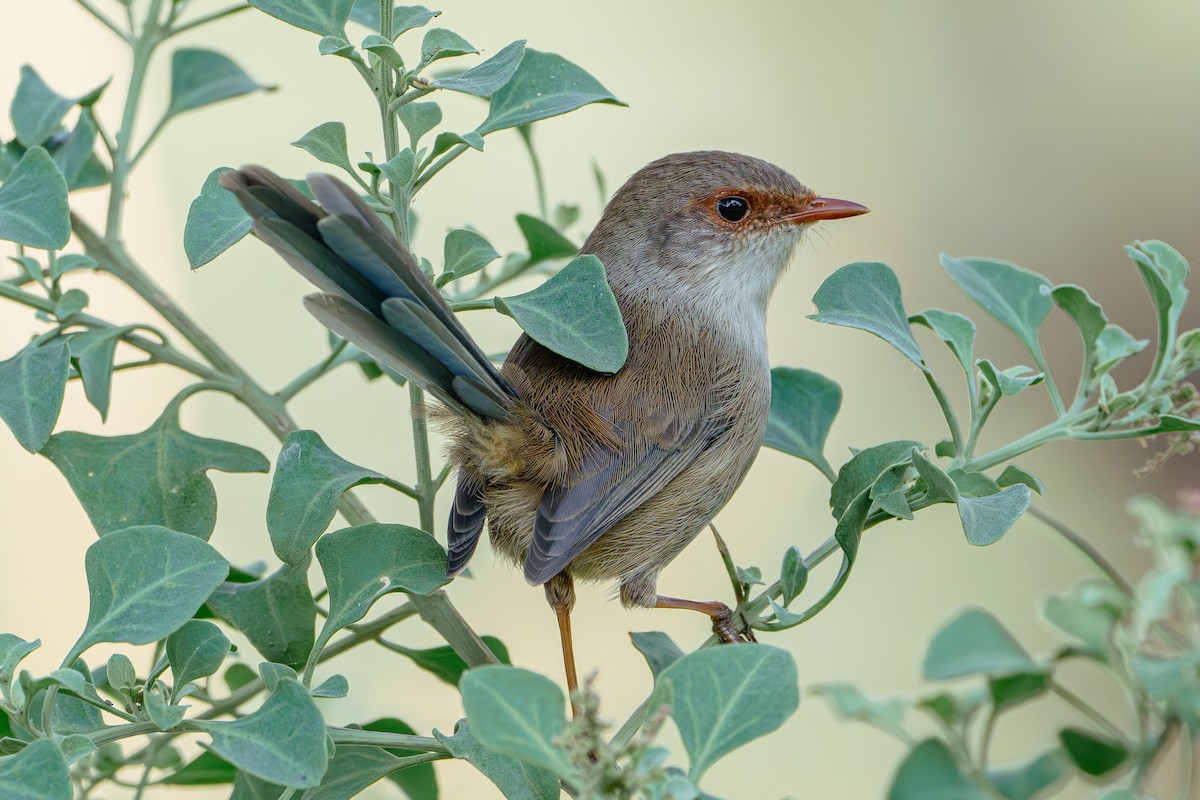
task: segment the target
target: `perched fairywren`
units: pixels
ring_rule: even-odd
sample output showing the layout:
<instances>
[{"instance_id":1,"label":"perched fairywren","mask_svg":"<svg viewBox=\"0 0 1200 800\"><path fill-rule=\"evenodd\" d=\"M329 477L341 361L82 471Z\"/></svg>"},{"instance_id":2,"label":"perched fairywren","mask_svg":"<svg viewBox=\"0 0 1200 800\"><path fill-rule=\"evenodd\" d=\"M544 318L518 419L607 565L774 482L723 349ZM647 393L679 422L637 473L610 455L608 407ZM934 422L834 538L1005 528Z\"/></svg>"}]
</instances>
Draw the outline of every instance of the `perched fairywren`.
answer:
<instances>
[{"instance_id":1,"label":"perched fairywren","mask_svg":"<svg viewBox=\"0 0 1200 800\"><path fill-rule=\"evenodd\" d=\"M625 606L695 609L709 615L722 639L738 640L727 605L658 595L658 574L717 515L746 474L762 443L771 403L765 323L768 300L797 243L811 223L867 213L861 204L818 196L785 171L755 157L712 151L669 155L641 168L615 194L580 251L599 257L622 314L629 338L628 362L615 374L600 374L556 354L523 334L498 372L458 321L434 285L379 217L345 185L327 175L307 179L319 206L265 168L250 167L220 177L254 219L255 233L325 293L308 296L304 304L327 327L438 398L452 412L450 457L458 467L457 488L448 528L449 571L456 575L470 560L486 522L494 549L521 566L529 583L542 586L558 618L569 687L577 688L569 622L574 580L616 581Z\"/></svg>"}]
</instances>

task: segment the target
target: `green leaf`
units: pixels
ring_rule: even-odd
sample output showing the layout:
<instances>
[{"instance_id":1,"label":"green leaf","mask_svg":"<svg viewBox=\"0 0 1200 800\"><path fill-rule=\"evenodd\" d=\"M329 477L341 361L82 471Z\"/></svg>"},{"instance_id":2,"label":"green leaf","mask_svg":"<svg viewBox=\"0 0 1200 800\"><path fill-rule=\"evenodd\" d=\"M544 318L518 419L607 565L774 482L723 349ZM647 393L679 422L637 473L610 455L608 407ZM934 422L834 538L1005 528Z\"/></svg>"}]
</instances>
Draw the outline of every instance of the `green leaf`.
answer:
<instances>
[{"instance_id":1,"label":"green leaf","mask_svg":"<svg viewBox=\"0 0 1200 800\"><path fill-rule=\"evenodd\" d=\"M299 669L303 666L313 646L316 609L308 584L307 571L309 560L305 559L295 566L286 564L266 578L248 583L224 583L216 589L208 600L208 605L214 613L244 633L254 647L266 660Z\"/></svg>"},{"instance_id":2,"label":"green leaf","mask_svg":"<svg viewBox=\"0 0 1200 800\"><path fill-rule=\"evenodd\" d=\"M286 563L299 564L307 558L310 549L332 520L342 494L351 487L367 483L379 483L386 479L383 475L348 462L332 452L316 432L301 430L290 433L285 440L277 461L266 512L267 526L275 552Z\"/></svg>"},{"instance_id":3,"label":"green leaf","mask_svg":"<svg viewBox=\"0 0 1200 800\"><path fill-rule=\"evenodd\" d=\"M341 698L347 696L349 689L349 684L347 679L343 675L337 674L333 674L316 687L311 690L312 697L329 698Z\"/></svg>"},{"instance_id":4,"label":"green leaf","mask_svg":"<svg viewBox=\"0 0 1200 800\"><path fill-rule=\"evenodd\" d=\"M38 739L28 744L17 753L0 759L0 794L8 800L71 800L74 795L71 781L63 755L55 743L47 739Z\"/></svg>"},{"instance_id":5,"label":"green leaf","mask_svg":"<svg viewBox=\"0 0 1200 800\"><path fill-rule=\"evenodd\" d=\"M72 288L63 293L55 303L54 316L61 321L67 321L76 314L80 313L87 305L89 301L89 297L83 290Z\"/></svg>"},{"instance_id":6,"label":"green leaf","mask_svg":"<svg viewBox=\"0 0 1200 800\"><path fill-rule=\"evenodd\" d=\"M476 130L484 135L503 129L515 127L569 112L591 103L605 103L625 105L585 71L560 56L527 48L523 58L509 81L492 95L488 116Z\"/></svg>"},{"instance_id":7,"label":"green leaf","mask_svg":"<svg viewBox=\"0 0 1200 800\"><path fill-rule=\"evenodd\" d=\"M914 448L912 452L912 462L929 487L925 498L929 503L944 502L954 502L957 506L964 533L969 543L978 546L990 545L1002 538L1029 506L1031 495L1030 488L1023 484L1013 485L991 496L973 497L961 494L953 480L939 467Z\"/></svg>"},{"instance_id":8,"label":"green leaf","mask_svg":"<svg viewBox=\"0 0 1200 800\"><path fill-rule=\"evenodd\" d=\"M527 244L529 252L529 257L526 268L548 260L571 257L577 253L578 247L547 223L535 217L523 214L517 214L516 221Z\"/></svg>"},{"instance_id":9,"label":"green leaf","mask_svg":"<svg viewBox=\"0 0 1200 800\"><path fill-rule=\"evenodd\" d=\"M1067 728L1059 731L1059 739L1066 754L1077 768L1085 774L1094 777L1104 776L1122 766L1131 754L1123 744L1087 731L1074 728Z\"/></svg>"},{"instance_id":10,"label":"green leaf","mask_svg":"<svg viewBox=\"0 0 1200 800\"><path fill-rule=\"evenodd\" d=\"M965 777L945 743L937 739L927 739L912 749L899 767L888 794L888 800L989 800L988 794Z\"/></svg>"},{"instance_id":11,"label":"green leaf","mask_svg":"<svg viewBox=\"0 0 1200 800\"><path fill-rule=\"evenodd\" d=\"M156 524L207 539L215 526L217 502L213 485L205 473L209 468L230 472L267 472L270 463L255 450L233 443L198 437L179 428L178 405L171 405L145 432L108 438L73 431L53 435L42 451L62 472L100 535L133 525Z\"/></svg>"},{"instance_id":12,"label":"green leaf","mask_svg":"<svg viewBox=\"0 0 1200 800\"><path fill-rule=\"evenodd\" d=\"M423 37L421 49L422 55L422 63L427 64L443 58L455 57L479 52L475 47L459 35L447 29L441 28L434 28L427 31Z\"/></svg>"},{"instance_id":13,"label":"green leaf","mask_svg":"<svg viewBox=\"0 0 1200 800\"><path fill-rule=\"evenodd\" d=\"M1158 329L1159 339L1155 364L1156 368L1162 363L1173 344L1179 318L1188 295L1185 285L1189 270L1188 264L1179 253L1164 243L1157 241L1136 242L1126 248L1127 253L1138 269L1154 301L1159 324Z\"/></svg>"},{"instance_id":14,"label":"green leaf","mask_svg":"<svg viewBox=\"0 0 1200 800\"><path fill-rule=\"evenodd\" d=\"M378 165L380 172L390 181L400 187L407 187L414 180L417 163L416 156L412 148L404 148L394 157L385 162Z\"/></svg>"},{"instance_id":15,"label":"green leaf","mask_svg":"<svg viewBox=\"0 0 1200 800\"><path fill-rule=\"evenodd\" d=\"M908 736L902 725L905 709L904 703L895 699L880 701L873 700L867 697L856 687L847 683L827 683L813 686L810 691L815 694L826 697L839 718L857 720L865 723L903 738Z\"/></svg>"},{"instance_id":16,"label":"green leaf","mask_svg":"<svg viewBox=\"0 0 1200 800\"><path fill-rule=\"evenodd\" d=\"M232 170L226 167L220 167L209 173L198 196L190 205L184 229L184 247L191 269L195 269L211 261L239 241L250 232L252 225L250 218L238 203L235 196L219 185L219 175Z\"/></svg>"},{"instance_id":17,"label":"green leaf","mask_svg":"<svg viewBox=\"0 0 1200 800\"><path fill-rule=\"evenodd\" d=\"M525 53L525 40L519 40L506 46L490 58L473 68L449 77L431 80L430 85L438 88L466 93L471 95L488 98L510 81L520 65Z\"/></svg>"},{"instance_id":18,"label":"green leaf","mask_svg":"<svg viewBox=\"0 0 1200 800\"><path fill-rule=\"evenodd\" d=\"M413 800L437 800L439 794L437 780L432 762L409 767L403 770L390 772L387 777L402 789ZM406 723L396 718L384 717L362 725L364 730L412 735L417 735L416 731ZM420 751L407 750L396 748L382 748L394 756L403 757L421 755Z\"/></svg>"},{"instance_id":19,"label":"green leaf","mask_svg":"<svg viewBox=\"0 0 1200 800\"><path fill-rule=\"evenodd\" d=\"M105 674L106 681L110 687L124 694L129 695L132 688L138 684L136 669L128 656L121 653L117 653L110 657L106 665Z\"/></svg>"},{"instance_id":20,"label":"green leaf","mask_svg":"<svg viewBox=\"0 0 1200 800\"><path fill-rule=\"evenodd\" d=\"M926 326L945 342L955 356L962 368L968 381L972 381L973 350L977 327L971 319L959 313L930 308L908 318L909 324L920 324Z\"/></svg>"},{"instance_id":21,"label":"green leaf","mask_svg":"<svg viewBox=\"0 0 1200 800\"><path fill-rule=\"evenodd\" d=\"M381 61L389 67L398 72L403 72L405 66L401 56L394 46L391 41L379 35L370 34L361 43L361 48L372 53Z\"/></svg>"},{"instance_id":22,"label":"green leaf","mask_svg":"<svg viewBox=\"0 0 1200 800\"><path fill-rule=\"evenodd\" d=\"M446 552L431 535L421 530L400 524L373 523L344 529L326 535L317 542L315 551L325 577L329 596L329 612L315 645L320 650L335 632L363 618L374 602L387 593L401 591L419 594L428 594L448 582Z\"/></svg>"},{"instance_id":23,"label":"green leaf","mask_svg":"<svg viewBox=\"0 0 1200 800\"><path fill-rule=\"evenodd\" d=\"M465 719L457 723L454 736L447 736L436 730L432 732L440 742L449 748L453 756L467 761L492 781L501 791L507 800L557 800L562 796L559 781L552 772L496 752L484 746L475 737Z\"/></svg>"},{"instance_id":24,"label":"green leaf","mask_svg":"<svg viewBox=\"0 0 1200 800\"><path fill-rule=\"evenodd\" d=\"M899 283L893 271L887 265L877 262L857 262L841 267L824 281L812 299L818 312L808 318L819 322L865 330L885 340L921 369L927 371L922 352L913 337L903 305Z\"/></svg>"},{"instance_id":25,"label":"green leaf","mask_svg":"<svg viewBox=\"0 0 1200 800\"><path fill-rule=\"evenodd\" d=\"M521 295L496 299L497 309L513 318L530 337L549 349L596 372L615 373L623 366L628 355L628 337L616 300L607 282L603 265L593 254L575 257L560 271L536 289Z\"/></svg>"},{"instance_id":26,"label":"green leaf","mask_svg":"<svg viewBox=\"0 0 1200 800\"><path fill-rule=\"evenodd\" d=\"M834 519L841 519L852 501L871 486L881 474L891 466L908 462L911 458L914 448L921 448L921 444L911 440L897 440L861 450L840 468L837 479L831 487L830 502Z\"/></svg>"},{"instance_id":27,"label":"green leaf","mask_svg":"<svg viewBox=\"0 0 1200 800\"><path fill-rule=\"evenodd\" d=\"M579 773L568 761L565 752L553 741L566 731L564 694L554 682L545 677L529 671L509 666L490 665L474 669L465 674L460 684L463 704L473 733L484 746L499 753L548 770L567 780L576 781Z\"/></svg>"},{"instance_id":28,"label":"green leaf","mask_svg":"<svg viewBox=\"0 0 1200 800\"><path fill-rule=\"evenodd\" d=\"M297 788L311 788L319 785L327 764L326 731L323 719L305 688L295 680L285 679L280 682L264 704L255 712L234 721L198 721L193 723L212 737L211 751L244 771L263 780Z\"/></svg>"},{"instance_id":29,"label":"green leaf","mask_svg":"<svg viewBox=\"0 0 1200 800\"><path fill-rule=\"evenodd\" d=\"M318 53L323 56L328 55L333 55L353 60L356 58L355 49L346 39L336 36L323 36L318 43Z\"/></svg>"},{"instance_id":30,"label":"green leaf","mask_svg":"<svg viewBox=\"0 0 1200 800\"><path fill-rule=\"evenodd\" d=\"M29 148L43 144L56 132L65 115L81 99L62 97L52 90L31 66L23 65L20 69L20 81L12 101L11 116L17 140L23 147Z\"/></svg>"},{"instance_id":31,"label":"green leaf","mask_svg":"<svg viewBox=\"0 0 1200 800\"><path fill-rule=\"evenodd\" d=\"M192 619L167 638L165 647L175 683L172 699L176 699L182 687L188 683L215 674L231 650L231 642L215 624L204 620Z\"/></svg>"},{"instance_id":32,"label":"green leaf","mask_svg":"<svg viewBox=\"0 0 1200 800\"><path fill-rule=\"evenodd\" d=\"M808 579L808 568L802 555L797 547L792 546L784 553L779 581L783 604L786 608L804 589Z\"/></svg>"},{"instance_id":33,"label":"green leaf","mask_svg":"<svg viewBox=\"0 0 1200 800\"><path fill-rule=\"evenodd\" d=\"M143 704L149 718L160 730L169 730L174 728L183 720L188 706L173 705L168 702L166 686L160 681L156 681L154 686L147 688L143 695Z\"/></svg>"},{"instance_id":34,"label":"green leaf","mask_svg":"<svg viewBox=\"0 0 1200 800\"><path fill-rule=\"evenodd\" d=\"M997 484L1001 487L1007 487L1022 484L1038 494L1044 494L1044 484L1040 479L1016 465L1008 464L996 480Z\"/></svg>"},{"instance_id":35,"label":"green leaf","mask_svg":"<svg viewBox=\"0 0 1200 800\"><path fill-rule=\"evenodd\" d=\"M339 167L350 173L354 172L348 153L347 135L344 123L333 121L316 126L291 144L307 152L320 161Z\"/></svg>"},{"instance_id":36,"label":"green leaf","mask_svg":"<svg viewBox=\"0 0 1200 800\"><path fill-rule=\"evenodd\" d=\"M1107 580L1087 579L1078 583L1065 593L1047 598L1043 608L1043 615L1051 624L1083 643L1093 655L1102 656L1108 652L1111 631L1114 624L1129 608L1129 599Z\"/></svg>"},{"instance_id":37,"label":"green leaf","mask_svg":"<svg viewBox=\"0 0 1200 800\"><path fill-rule=\"evenodd\" d=\"M253 80L234 62L224 55L210 50L195 48L182 48L172 53L171 98L164 119L182 113L260 90L273 91L274 87L260 84Z\"/></svg>"},{"instance_id":38,"label":"green leaf","mask_svg":"<svg viewBox=\"0 0 1200 800\"><path fill-rule=\"evenodd\" d=\"M1044 373L1026 374L1032 371L1027 367L1021 366L1010 368L1006 370L998 370L989 359L980 359L977 363L981 377L1001 396L1012 396L1018 394L1027 388L1043 381Z\"/></svg>"},{"instance_id":39,"label":"green leaf","mask_svg":"<svg viewBox=\"0 0 1200 800\"><path fill-rule=\"evenodd\" d=\"M102 642L150 643L166 637L189 620L228 573L228 564L213 548L200 539L159 526L143 525L112 532L90 546L85 554L85 566L89 587L89 616L83 632L69 653L68 663L94 644Z\"/></svg>"},{"instance_id":40,"label":"green leaf","mask_svg":"<svg viewBox=\"0 0 1200 800\"><path fill-rule=\"evenodd\" d=\"M1038 362L1043 360L1037 332L1052 307L1051 284L1041 275L1006 262L988 259L957 259L942 253L941 258L942 265L960 288L1003 325L1012 331Z\"/></svg>"},{"instance_id":41,"label":"green leaf","mask_svg":"<svg viewBox=\"0 0 1200 800\"><path fill-rule=\"evenodd\" d=\"M869 487L869 495L874 506L897 518L912 520L914 516L907 498L907 493L912 482L913 469L910 463L900 463L886 468Z\"/></svg>"},{"instance_id":42,"label":"green leaf","mask_svg":"<svg viewBox=\"0 0 1200 800\"><path fill-rule=\"evenodd\" d=\"M689 778L695 782L718 760L739 747L780 727L798 709L799 695L794 661L787 651L763 645L746 645L698 650L675 662L658 677L649 707L668 704L690 758Z\"/></svg>"},{"instance_id":43,"label":"green leaf","mask_svg":"<svg viewBox=\"0 0 1200 800\"><path fill-rule=\"evenodd\" d=\"M68 341L59 336L44 344L30 343L10 359L0 362L0 418L6 423L20 445L30 452L38 452L46 445L59 415L63 401L69 366Z\"/></svg>"},{"instance_id":44,"label":"green leaf","mask_svg":"<svg viewBox=\"0 0 1200 800\"><path fill-rule=\"evenodd\" d=\"M407 763L381 747L343 744L337 746L319 787L305 793L305 800L343 800L357 795L365 789L388 775L404 769Z\"/></svg>"},{"instance_id":45,"label":"green leaf","mask_svg":"<svg viewBox=\"0 0 1200 800\"><path fill-rule=\"evenodd\" d=\"M1105 326L1095 343L1095 363L1092 374L1093 379L1107 373L1123 360L1142 351L1149 344L1149 340L1135 338L1118 325L1110 324Z\"/></svg>"},{"instance_id":46,"label":"green leaf","mask_svg":"<svg viewBox=\"0 0 1200 800\"><path fill-rule=\"evenodd\" d=\"M451 132L441 132L437 136L430 156L436 156L459 144L464 144L478 151L482 151L484 147L484 141L481 135L473 131L462 135Z\"/></svg>"},{"instance_id":47,"label":"green leaf","mask_svg":"<svg viewBox=\"0 0 1200 800\"><path fill-rule=\"evenodd\" d=\"M410 658L415 664L451 686L458 686L462 676L470 667L449 645L425 649L418 649L396 646L396 651ZM482 640L501 663L510 664L511 660L506 647L498 638L483 635Z\"/></svg>"},{"instance_id":48,"label":"green leaf","mask_svg":"<svg viewBox=\"0 0 1200 800\"><path fill-rule=\"evenodd\" d=\"M237 771L233 765L209 751L205 751L178 771L164 778L160 782L166 785L213 785L228 784L234 781Z\"/></svg>"},{"instance_id":49,"label":"green leaf","mask_svg":"<svg viewBox=\"0 0 1200 800\"><path fill-rule=\"evenodd\" d=\"M439 105L434 102L411 102L400 107L397 115L409 134L411 150L416 150L420 139L439 124L442 120L442 112Z\"/></svg>"},{"instance_id":50,"label":"green leaf","mask_svg":"<svg viewBox=\"0 0 1200 800\"><path fill-rule=\"evenodd\" d=\"M438 281L439 285L475 273L500 256L485 238L473 230L463 228L451 230L446 236L444 243L444 268L442 277Z\"/></svg>"},{"instance_id":51,"label":"green leaf","mask_svg":"<svg viewBox=\"0 0 1200 800\"><path fill-rule=\"evenodd\" d=\"M51 149L51 154L64 177L70 191L81 187L86 169L91 161L95 158L94 151L97 129L92 108L83 108L80 113L74 129L61 143Z\"/></svg>"},{"instance_id":52,"label":"green leaf","mask_svg":"<svg viewBox=\"0 0 1200 800\"><path fill-rule=\"evenodd\" d=\"M1033 800L1048 788L1060 782L1066 773L1066 761L1061 751L1055 749L1046 752L1026 763L987 771L987 779L1006 800Z\"/></svg>"},{"instance_id":53,"label":"green leaf","mask_svg":"<svg viewBox=\"0 0 1200 800\"><path fill-rule=\"evenodd\" d=\"M1055 286L1052 292L1052 300L1073 319L1080 333L1084 352L1082 381L1085 390L1089 389L1094 379L1093 371L1096 361L1096 343L1108 322L1103 310L1082 287L1071 284Z\"/></svg>"},{"instance_id":54,"label":"green leaf","mask_svg":"<svg viewBox=\"0 0 1200 800\"><path fill-rule=\"evenodd\" d=\"M0 691L3 695L4 699L12 705L20 705L20 703L13 703L9 688L15 676L18 665L27 655L37 649L41 643L40 639L28 642L15 635L7 633L0 633Z\"/></svg>"},{"instance_id":55,"label":"green leaf","mask_svg":"<svg viewBox=\"0 0 1200 800\"><path fill-rule=\"evenodd\" d=\"M972 675L1008 675L1014 673L1032 673L1041 671L1038 666L992 615L980 609L968 609L955 616L936 633L927 650L923 666L923 677L928 680L946 680Z\"/></svg>"},{"instance_id":56,"label":"green leaf","mask_svg":"<svg viewBox=\"0 0 1200 800\"><path fill-rule=\"evenodd\" d=\"M249 0L249 4L276 18L295 26L321 35L345 37L344 26L350 15L355 0Z\"/></svg>"},{"instance_id":57,"label":"green leaf","mask_svg":"<svg viewBox=\"0 0 1200 800\"><path fill-rule=\"evenodd\" d=\"M653 676L657 679L664 670L684 656L684 652L673 641L667 633L656 632L632 632L630 635L633 645L645 658Z\"/></svg>"},{"instance_id":58,"label":"green leaf","mask_svg":"<svg viewBox=\"0 0 1200 800\"><path fill-rule=\"evenodd\" d=\"M422 27L435 17L440 15L441 11L432 11L422 6L395 6L393 13L393 38L397 37L410 29ZM379 33L381 25L379 0L356 0L350 14L350 19Z\"/></svg>"},{"instance_id":59,"label":"green leaf","mask_svg":"<svg viewBox=\"0 0 1200 800\"><path fill-rule=\"evenodd\" d=\"M1047 689L1048 677L1044 672L1022 672L1009 675L988 677L988 686L993 705L999 711L1037 697L1045 693Z\"/></svg>"},{"instance_id":60,"label":"green leaf","mask_svg":"<svg viewBox=\"0 0 1200 800\"><path fill-rule=\"evenodd\" d=\"M70 355L76 362L88 401L100 412L101 419L105 421L109 409L116 347L123 337L138 329L135 325L82 331L69 336Z\"/></svg>"},{"instance_id":61,"label":"green leaf","mask_svg":"<svg viewBox=\"0 0 1200 800\"><path fill-rule=\"evenodd\" d=\"M37 146L28 149L0 187L0 238L39 249L61 249L69 241L71 234L66 181L52 158L44 148Z\"/></svg>"},{"instance_id":62,"label":"green leaf","mask_svg":"<svg viewBox=\"0 0 1200 800\"><path fill-rule=\"evenodd\" d=\"M837 383L811 370L782 367L771 369L771 401L770 414L763 444L809 462L827 475L833 475L834 471L822 452L831 426L840 408L842 393Z\"/></svg>"}]
</instances>

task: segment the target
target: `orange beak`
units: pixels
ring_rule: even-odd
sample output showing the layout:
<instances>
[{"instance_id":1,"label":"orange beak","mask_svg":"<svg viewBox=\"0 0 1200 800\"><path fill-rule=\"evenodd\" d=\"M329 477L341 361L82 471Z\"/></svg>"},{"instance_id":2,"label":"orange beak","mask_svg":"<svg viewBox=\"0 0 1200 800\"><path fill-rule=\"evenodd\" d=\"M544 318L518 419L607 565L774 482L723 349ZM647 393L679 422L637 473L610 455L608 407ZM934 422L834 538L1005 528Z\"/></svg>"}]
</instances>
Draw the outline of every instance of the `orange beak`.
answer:
<instances>
[{"instance_id":1,"label":"orange beak","mask_svg":"<svg viewBox=\"0 0 1200 800\"><path fill-rule=\"evenodd\" d=\"M862 205L846 200L824 197L814 197L803 210L782 217L779 221L801 224L819 221L846 218L868 213L869 209Z\"/></svg>"}]
</instances>

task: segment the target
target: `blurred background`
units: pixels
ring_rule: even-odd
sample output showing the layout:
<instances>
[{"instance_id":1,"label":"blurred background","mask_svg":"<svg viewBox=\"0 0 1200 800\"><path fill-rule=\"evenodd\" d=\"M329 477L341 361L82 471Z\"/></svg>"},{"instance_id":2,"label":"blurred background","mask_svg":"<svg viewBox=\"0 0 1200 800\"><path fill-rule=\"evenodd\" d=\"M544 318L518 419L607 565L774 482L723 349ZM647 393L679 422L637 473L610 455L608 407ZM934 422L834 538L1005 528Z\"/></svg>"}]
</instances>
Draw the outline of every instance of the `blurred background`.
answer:
<instances>
[{"instance_id":1,"label":"blurred background","mask_svg":"<svg viewBox=\"0 0 1200 800\"><path fill-rule=\"evenodd\" d=\"M956 289L937 263L938 252L1003 258L1088 289L1112 319L1143 338L1154 332L1151 305L1121 247L1136 239L1160 238L1200 261L1200 47L1200 5L1191 0L970 3L950 2L725 3L708 0L552 4L530 0L450 0L438 20L489 54L516 38L566 57L588 70L630 107L596 106L536 126L551 199L583 205L578 241L601 210L592 163L606 175L610 191L644 163L669 152L713 148L750 153L781 165L821 192L867 204L871 215L824 226L800 251L774 297L769 322L772 364L810 367L842 384L845 399L826 451L836 466L855 448L904 437L931 443L943 437L937 405L912 365L873 336L810 322L811 296L824 277L846 261L882 260L898 272L909 313L931 306L968 312L980 325L977 353L1005 366L1029 360L1019 345ZM317 57L315 36L248 11L177 42L225 51L258 80L281 88L182 116L169 126L132 181L126 231L130 251L265 387L279 387L326 353L326 334L299 306L308 285L251 239L197 272L189 272L181 243L186 211L210 169L253 162L296 176L323 167L287 143L330 119L348 124L352 157L382 150L373 100L347 62ZM802 684L847 680L874 694L915 691L927 638L959 607L990 608L1034 654L1058 641L1038 615L1041 596L1065 589L1090 569L1036 521L1026 517L999 543L983 550L966 544L953 509L943 506L869 531L851 583L832 606L811 623L768 640L795 653ZM0 445L0 629L44 644L25 664L38 675L55 668L87 617L83 552L96 535L57 469L3 434ZM711 771L705 787L719 797L882 797L903 751L871 728L834 720L823 701L809 694L782 732L737 751ZM1132 444L1059 444L1019 460L1048 486L1040 506L1078 529L1132 578L1147 568L1123 504L1136 493L1153 493L1172 503L1180 489L1200 482L1200 459L1181 457L1146 479L1131 474L1155 452ZM0 104L8 107L21 65L29 62L63 95L81 94L111 74L117 76L99 110L115 129L128 68L126 50L72 2L7 3L0 55ZM537 211L528 162L516 134L508 131L456 162L419 197L416 249L438 264L447 228L473 224L502 251L522 245L513 214ZM775 574L787 546L811 550L832 531L825 480L808 464L765 449L743 487L717 521L738 562ZM411 477L406 393L346 367L297 398L293 413L347 459L405 480ZM619 724L650 690L650 673L628 642L629 630L664 630L689 649L709 633L700 615L623 610L604 587L584 587L574 615L580 670L595 673L605 715ZM476 629L504 639L517 664L560 678L558 639L545 599L485 548L449 593ZM364 649L332 667L350 678L351 696L322 706L332 723L396 714L421 731L450 731L461 713L456 693L404 660ZM107 426L71 385L59 427L111 435L143 430L185 379L161 367L118 376ZM214 475L221 507L213 544L234 563L276 562L262 522L270 477ZM206 395L186 403L183 423L196 432L252 445L274 460L279 445L233 401ZM1066 707L1047 699L1017 711L998 728L993 753L1021 760L1051 743L1057 725L1078 721ZM662 575L661 591L678 596L729 599L731 592L710 538L704 534ZM1034 390L1001 406L982 445L987 450L1051 418L1046 393ZM96 315L119 321L158 321L114 282L81 275ZM1073 386L1079 342L1069 320L1056 312L1042 331L1051 362ZM438 764L444 797L498 797L470 766ZM0 358L23 346L35 323L23 307L0 306ZM1080 671L1079 693L1126 724L1123 700L1101 676ZM506 347L517 334L509 321L489 312L467 319L489 351ZM381 519L415 523L415 508L376 486L360 494ZM483 105L463 95L443 101L447 130L467 130L483 118ZM167 99L166 57L151 74L141 132L148 133ZM916 334L959 401L956 367L935 339ZM396 631L397 639L433 646L433 633L414 620ZM1116 376L1122 385L1137 383L1149 360L1140 358ZM77 210L101 220L102 197L83 193ZM814 574L809 593L823 592L833 565ZM1089 797L1094 790L1077 783L1062 797ZM399 796L394 786L379 786L367 797ZM1195 304L1181 329L1200 325Z\"/></svg>"}]
</instances>

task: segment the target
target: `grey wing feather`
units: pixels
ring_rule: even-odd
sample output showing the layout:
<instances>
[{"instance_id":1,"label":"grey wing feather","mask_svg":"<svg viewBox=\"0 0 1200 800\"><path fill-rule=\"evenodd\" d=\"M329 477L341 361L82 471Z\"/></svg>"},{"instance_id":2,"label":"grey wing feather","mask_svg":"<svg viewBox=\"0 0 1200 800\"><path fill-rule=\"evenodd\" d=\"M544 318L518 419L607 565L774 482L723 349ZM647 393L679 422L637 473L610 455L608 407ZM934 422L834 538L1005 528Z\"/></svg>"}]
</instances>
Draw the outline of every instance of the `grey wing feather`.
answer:
<instances>
[{"instance_id":1,"label":"grey wing feather","mask_svg":"<svg viewBox=\"0 0 1200 800\"><path fill-rule=\"evenodd\" d=\"M448 572L451 576L458 574L467 565L477 546L486 518L486 507L483 501L483 485L476 477L465 472L460 472L453 505L449 518L447 540L449 561Z\"/></svg>"},{"instance_id":2,"label":"grey wing feather","mask_svg":"<svg viewBox=\"0 0 1200 800\"><path fill-rule=\"evenodd\" d=\"M696 424L671 446L665 447L655 443L631 441L617 451L597 448L584 461L582 478L565 487L552 487L544 495L537 512L532 543L527 551L524 567L525 578L532 585L542 584L560 572L579 554L636 508L659 492L703 452L722 428L714 424Z\"/></svg>"}]
</instances>

